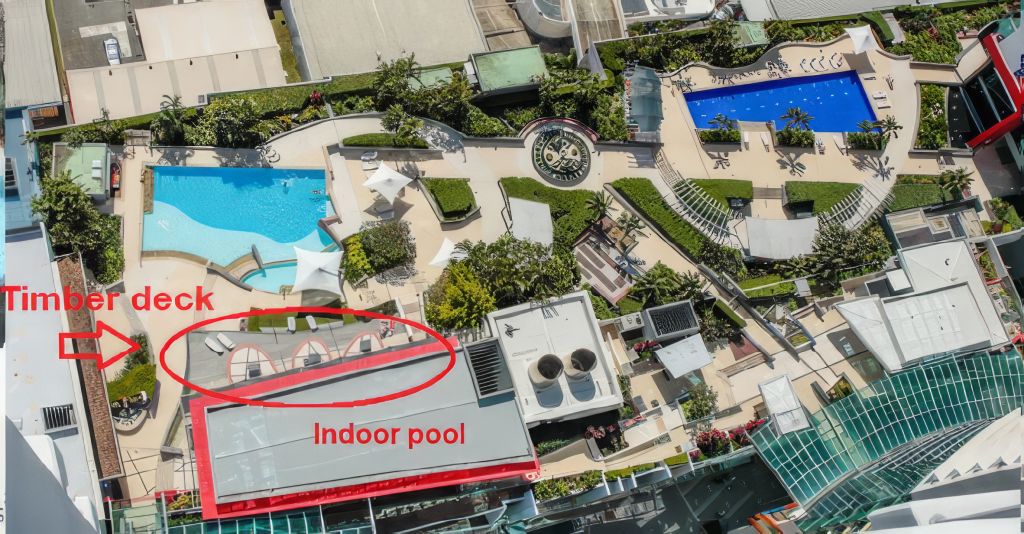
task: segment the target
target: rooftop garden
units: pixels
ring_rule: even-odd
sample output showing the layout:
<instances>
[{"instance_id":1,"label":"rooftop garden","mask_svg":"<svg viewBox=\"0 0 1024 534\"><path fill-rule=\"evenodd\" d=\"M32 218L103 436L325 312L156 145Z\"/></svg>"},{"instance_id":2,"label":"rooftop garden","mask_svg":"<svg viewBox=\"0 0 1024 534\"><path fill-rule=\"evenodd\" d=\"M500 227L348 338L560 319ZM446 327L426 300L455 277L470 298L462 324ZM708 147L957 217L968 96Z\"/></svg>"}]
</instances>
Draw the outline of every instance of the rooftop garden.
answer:
<instances>
[{"instance_id":1,"label":"rooftop garden","mask_svg":"<svg viewBox=\"0 0 1024 534\"><path fill-rule=\"evenodd\" d=\"M389 269L412 262L416 256L416 245L411 233L410 223L406 221L389 220L383 221L363 222L359 233L347 238L344 242L345 253L343 257L341 266L344 271L345 280L352 284L356 284L371 276L379 274Z\"/></svg>"},{"instance_id":2,"label":"rooftop garden","mask_svg":"<svg viewBox=\"0 0 1024 534\"><path fill-rule=\"evenodd\" d=\"M751 181L747 180L719 179L696 179L691 181L692 184L702 189L718 202L724 208L729 208L729 199L736 198L747 200L753 200L753 186Z\"/></svg>"},{"instance_id":3,"label":"rooftop garden","mask_svg":"<svg viewBox=\"0 0 1024 534\"><path fill-rule=\"evenodd\" d=\"M962 50L956 34L964 28L979 30L989 23L1007 15L1012 5L1010 1L1001 0L997 3L981 6L975 5L952 4L948 7L932 6L896 7L893 12L906 37L906 42L886 47L888 52L899 55L911 55L915 61L935 63L955 64L957 56Z\"/></svg>"},{"instance_id":4,"label":"rooftop garden","mask_svg":"<svg viewBox=\"0 0 1024 534\"><path fill-rule=\"evenodd\" d=\"M446 221L455 221L463 219L468 214L477 208L476 200L468 179L445 178L422 179L428 192L434 199Z\"/></svg>"},{"instance_id":5,"label":"rooftop garden","mask_svg":"<svg viewBox=\"0 0 1024 534\"><path fill-rule=\"evenodd\" d=\"M533 489L536 500L542 502L585 492L595 488L603 483L602 472L597 470L590 470L578 475L544 480L534 484Z\"/></svg>"},{"instance_id":6,"label":"rooftop garden","mask_svg":"<svg viewBox=\"0 0 1024 534\"><path fill-rule=\"evenodd\" d=\"M118 372L114 379L107 384L108 399L112 403L126 397L133 397L144 391L149 399L153 398L156 381L156 366L150 363L147 335L136 335L131 337L134 342L140 345L140 349L132 352L125 356L123 366Z\"/></svg>"},{"instance_id":7,"label":"rooftop garden","mask_svg":"<svg viewBox=\"0 0 1024 534\"><path fill-rule=\"evenodd\" d=\"M920 86L921 96L920 124L915 145L917 148L933 150L948 146L948 125L945 113L946 93L948 89L944 86L925 84Z\"/></svg>"},{"instance_id":8,"label":"rooftop garden","mask_svg":"<svg viewBox=\"0 0 1024 534\"><path fill-rule=\"evenodd\" d=\"M859 184L830 182L803 182L789 181L785 183L787 200L791 204L803 202L813 202L813 215L827 211L842 200L857 188Z\"/></svg>"}]
</instances>

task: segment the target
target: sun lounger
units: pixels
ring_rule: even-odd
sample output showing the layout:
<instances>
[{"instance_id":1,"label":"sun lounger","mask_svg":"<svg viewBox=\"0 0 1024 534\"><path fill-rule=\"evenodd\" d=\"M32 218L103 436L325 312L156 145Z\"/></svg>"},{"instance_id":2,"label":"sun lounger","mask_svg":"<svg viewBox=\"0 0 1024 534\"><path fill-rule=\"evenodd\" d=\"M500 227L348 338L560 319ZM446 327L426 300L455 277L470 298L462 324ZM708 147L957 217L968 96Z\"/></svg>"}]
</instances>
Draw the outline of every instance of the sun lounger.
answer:
<instances>
[{"instance_id":1,"label":"sun lounger","mask_svg":"<svg viewBox=\"0 0 1024 534\"><path fill-rule=\"evenodd\" d=\"M318 326L315 321L314 317L310 316L307 315L305 318L307 323L309 326L310 330L314 332L318 331Z\"/></svg>"},{"instance_id":2,"label":"sun lounger","mask_svg":"<svg viewBox=\"0 0 1024 534\"><path fill-rule=\"evenodd\" d=\"M212 350L219 354L223 354L226 349L218 343L208 336L205 341L206 345Z\"/></svg>"},{"instance_id":3,"label":"sun lounger","mask_svg":"<svg viewBox=\"0 0 1024 534\"><path fill-rule=\"evenodd\" d=\"M887 99L887 93L884 91L877 91L872 93L872 97L875 99Z\"/></svg>"},{"instance_id":4,"label":"sun lounger","mask_svg":"<svg viewBox=\"0 0 1024 534\"><path fill-rule=\"evenodd\" d=\"M294 317L288 317L287 320L287 328L288 332L293 333L296 331L296 322Z\"/></svg>"},{"instance_id":5,"label":"sun lounger","mask_svg":"<svg viewBox=\"0 0 1024 534\"><path fill-rule=\"evenodd\" d=\"M745 150L749 150L750 146L749 145L749 132L744 131L742 134L743 143Z\"/></svg>"},{"instance_id":6,"label":"sun lounger","mask_svg":"<svg viewBox=\"0 0 1024 534\"><path fill-rule=\"evenodd\" d=\"M886 99L882 100L876 100L875 102L877 109L891 108L891 102Z\"/></svg>"},{"instance_id":7,"label":"sun lounger","mask_svg":"<svg viewBox=\"0 0 1024 534\"><path fill-rule=\"evenodd\" d=\"M841 142L840 137L839 139L838 135L833 135L833 138L836 145L841 154L845 155L847 152L847 148L845 144Z\"/></svg>"},{"instance_id":8,"label":"sun lounger","mask_svg":"<svg viewBox=\"0 0 1024 534\"><path fill-rule=\"evenodd\" d=\"M219 333L216 338L221 344L229 350L233 349L237 345L229 339L225 334Z\"/></svg>"},{"instance_id":9,"label":"sun lounger","mask_svg":"<svg viewBox=\"0 0 1024 534\"><path fill-rule=\"evenodd\" d=\"M825 152L825 145L822 139L819 136L816 141L816 145L817 149L820 154L824 154Z\"/></svg>"},{"instance_id":10,"label":"sun lounger","mask_svg":"<svg viewBox=\"0 0 1024 534\"><path fill-rule=\"evenodd\" d=\"M766 151L770 151L770 146L768 133L763 131L760 135L761 139L766 150Z\"/></svg>"}]
</instances>

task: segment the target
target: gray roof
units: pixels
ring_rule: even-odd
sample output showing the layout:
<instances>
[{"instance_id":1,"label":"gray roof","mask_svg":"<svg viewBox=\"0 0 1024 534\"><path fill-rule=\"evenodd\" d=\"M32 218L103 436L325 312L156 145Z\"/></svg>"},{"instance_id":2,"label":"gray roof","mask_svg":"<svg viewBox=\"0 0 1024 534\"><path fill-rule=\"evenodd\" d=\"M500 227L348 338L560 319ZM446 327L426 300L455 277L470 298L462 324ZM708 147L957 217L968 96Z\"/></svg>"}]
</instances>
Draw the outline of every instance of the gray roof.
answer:
<instances>
[{"instance_id":1,"label":"gray roof","mask_svg":"<svg viewBox=\"0 0 1024 534\"><path fill-rule=\"evenodd\" d=\"M750 256L758 258L786 260L795 257L812 253L812 244L819 226L817 217L789 220L771 220L748 217L746 221Z\"/></svg>"},{"instance_id":2,"label":"gray roof","mask_svg":"<svg viewBox=\"0 0 1024 534\"><path fill-rule=\"evenodd\" d=\"M241 405L207 408L207 425L214 489L219 503L291 494L303 491L347 486L425 474L534 461L532 445L512 392L478 401L465 357L460 347L454 368L435 385L409 396L353 410L333 408L263 408ZM440 373L449 363L448 351L423 354L363 371L354 371L272 392L273 401L289 403L324 403L368 398L413 387ZM357 429L401 428L396 444L313 444L314 423L337 429L353 423ZM459 428L461 422L465 429L465 445L423 444L408 449L408 428ZM423 349L433 351L436 343Z\"/></svg>"},{"instance_id":3,"label":"gray roof","mask_svg":"<svg viewBox=\"0 0 1024 534\"><path fill-rule=\"evenodd\" d=\"M511 231L514 237L521 240L528 239L532 241L546 245L553 245L553 225L550 213L550 206L544 203L530 201L509 197L508 201L511 211L512 226Z\"/></svg>"},{"instance_id":4,"label":"gray roof","mask_svg":"<svg viewBox=\"0 0 1024 534\"><path fill-rule=\"evenodd\" d=\"M5 47L4 71L6 87L5 102L7 108L13 108L58 102L62 101L44 0L6 0L4 4L5 22Z\"/></svg>"}]
</instances>

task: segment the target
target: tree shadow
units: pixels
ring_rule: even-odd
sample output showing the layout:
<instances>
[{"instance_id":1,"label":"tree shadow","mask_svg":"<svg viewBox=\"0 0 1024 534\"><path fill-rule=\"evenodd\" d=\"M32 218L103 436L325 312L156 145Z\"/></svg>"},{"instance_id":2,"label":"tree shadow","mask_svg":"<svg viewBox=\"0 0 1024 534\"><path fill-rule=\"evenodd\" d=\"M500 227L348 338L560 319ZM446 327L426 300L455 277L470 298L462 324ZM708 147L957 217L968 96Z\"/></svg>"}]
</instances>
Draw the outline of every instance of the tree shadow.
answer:
<instances>
[{"instance_id":1,"label":"tree shadow","mask_svg":"<svg viewBox=\"0 0 1024 534\"><path fill-rule=\"evenodd\" d=\"M431 124L427 124L417 132L428 143L441 149L445 152L461 152L465 153L464 146L459 137L439 126Z\"/></svg>"},{"instance_id":2,"label":"tree shadow","mask_svg":"<svg viewBox=\"0 0 1024 534\"><path fill-rule=\"evenodd\" d=\"M878 156L860 154L851 158L852 165L859 171L873 172L873 177L884 180L891 179L895 167L889 166L889 156L883 158Z\"/></svg>"},{"instance_id":3,"label":"tree shadow","mask_svg":"<svg viewBox=\"0 0 1024 534\"><path fill-rule=\"evenodd\" d=\"M789 174L796 176L802 176L806 171L806 166L797 161L803 154L787 154L778 149L774 150L779 157L777 160L781 170L788 170Z\"/></svg>"},{"instance_id":4,"label":"tree shadow","mask_svg":"<svg viewBox=\"0 0 1024 534\"><path fill-rule=\"evenodd\" d=\"M415 268L414 264L411 262L406 264L400 265L375 275L374 280L380 284L387 285L394 287L399 287L404 286L406 282L419 275L419 271Z\"/></svg>"},{"instance_id":5,"label":"tree shadow","mask_svg":"<svg viewBox=\"0 0 1024 534\"><path fill-rule=\"evenodd\" d=\"M707 151L706 153L711 160L715 162L713 169L724 169L728 168L731 164L729 157L729 152L715 152Z\"/></svg>"},{"instance_id":6,"label":"tree shadow","mask_svg":"<svg viewBox=\"0 0 1024 534\"><path fill-rule=\"evenodd\" d=\"M159 158L157 163L164 166L187 166L187 161L195 155L194 149L184 148L171 148L169 149L162 149L160 158Z\"/></svg>"},{"instance_id":7,"label":"tree shadow","mask_svg":"<svg viewBox=\"0 0 1024 534\"><path fill-rule=\"evenodd\" d=\"M241 149L237 150L227 149L215 149L215 153L214 158L219 162L219 166L224 167L249 168L270 168L272 163L268 156L268 151L279 161L279 157L272 148L262 149Z\"/></svg>"}]
</instances>

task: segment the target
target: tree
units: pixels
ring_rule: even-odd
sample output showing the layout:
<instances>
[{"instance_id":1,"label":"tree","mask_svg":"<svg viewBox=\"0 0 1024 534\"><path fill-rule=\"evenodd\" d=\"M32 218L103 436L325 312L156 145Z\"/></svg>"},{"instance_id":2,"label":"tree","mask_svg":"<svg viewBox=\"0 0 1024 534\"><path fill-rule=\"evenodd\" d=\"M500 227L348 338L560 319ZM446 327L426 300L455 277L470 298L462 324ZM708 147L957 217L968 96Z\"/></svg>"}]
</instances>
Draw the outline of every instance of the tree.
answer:
<instances>
[{"instance_id":1,"label":"tree","mask_svg":"<svg viewBox=\"0 0 1024 534\"><path fill-rule=\"evenodd\" d=\"M490 295L494 296L496 305L501 308L552 296L565 294L575 289L581 278L576 261L570 254L553 254L552 247L526 240L519 240L507 233L491 243L465 241L457 245L457 249L467 254L467 258L461 261L473 271Z\"/></svg>"},{"instance_id":2,"label":"tree","mask_svg":"<svg viewBox=\"0 0 1024 534\"><path fill-rule=\"evenodd\" d=\"M424 127L424 121L413 116L407 116L397 130L395 138L396 145L410 145L414 143L419 139L418 132Z\"/></svg>"},{"instance_id":3,"label":"tree","mask_svg":"<svg viewBox=\"0 0 1024 534\"><path fill-rule=\"evenodd\" d=\"M891 135L898 139L897 130L902 129L904 126L899 125L894 116L888 115L886 118L875 122L874 125L881 129L883 135L888 138Z\"/></svg>"},{"instance_id":4,"label":"tree","mask_svg":"<svg viewBox=\"0 0 1024 534\"><path fill-rule=\"evenodd\" d=\"M718 401L718 393L705 383L701 383L689 390L690 396L690 400L684 403L688 405L687 418L690 422L708 417L718 412L717 399Z\"/></svg>"},{"instance_id":5,"label":"tree","mask_svg":"<svg viewBox=\"0 0 1024 534\"><path fill-rule=\"evenodd\" d=\"M638 276L630 292L631 296L641 301L645 307L658 306L684 300L702 301L704 297L702 290L703 284L701 277L695 273L686 273L682 275L659 261L642 276Z\"/></svg>"},{"instance_id":6,"label":"tree","mask_svg":"<svg viewBox=\"0 0 1024 534\"><path fill-rule=\"evenodd\" d=\"M228 148L254 148L265 140L264 133L260 131L261 119L260 108L254 99L235 95L227 95L215 99L203 109L203 114L195 127L185 125L185 138L188 145L201 146L214 146Z\"/></svg>"},{"instance_id":7,"label":"tree","mask_svg":"<svg viewBox=\"0 0 1024 534\"><path fill-rule=\"evenodd\" d=\"M402 106L398 104L394 104L387 109L381 119L381 125L384 130L393 133L397 132L404 122L407 116Z\"/></svg>"},{"instance_id":8,"label":"tree","mask_svg":"<svg viewBox=\"0 0 1024 534\"><path fill-rule=\"evenodd\" d=\"M641 231L647 229L647 228L639 218L632 214L626 211L623 211L618 218L616 222L623 231L625 236L627 236L634 232L639 236L647 238L649 236Z\"/></svg>"},{"instance_id":9,"label":"tree","mask_svg":"<svg viewBox=\"0 0 1024 534\"><path fill-rule=\"evenodd\" d=\"M879 266L892 255L891 245L877 224L868 226L855 230L849 230L844 225L834 224L820 229L812 244L813 255L791 260L783 267L791 276L816 276L820 282L831 286L837 286L842 273L857 268L873 268Z\"/></svg>"},{"instance_id":10,"label":"tree","mask_svg":"<svg viewBox=\"0 0 1024 534\"><path fill-rule=\"evenodd\" d=\"M409 82L410 78L418 76L419 64L415 60L415 53L407 57L402 57L389 62L382 62L379 66L372 85L374 100L377 110L382 112L394 105L404 105L409 99L409 95L413 92Z\"/></svg>"},{"instance_id":11,"label":"tree","mask_svg":"<svg viewBox=\"0 0 1024 534\"><path fill-rule=\"evenodd\" d=\"M178 146L183 142L185 129L184 116L185 107L182 105L180 96L163 95L164 99L160 106L161 110L151 123L151 128L158 144L168 146Z\"/></svg>"},{"instance_id":12,"label":"tree","mask_svg":"<svg viewBox=\"0 0 1024 534\"><path fill-rule=\"evenodd\" d=\"M448 331L479 326L483 317L495 309L495 300L482 285L479 279L465 263L451 263L436 282L425 293L425 310L427 321L432 327Z\"/></svg>"},{"instance_id":13,"label":"tree","mask_svg":"<svg viewBox=\"0 0 1024 534\"><path fill-rule=\"evenodd\" d=\"M865 133L871 133L873 129L877 126L877 123L873 123L867 120L864 120L858 123L858 127Z\"/></svg>"},{"instance_id":14,"label":"tree","mask_svg":"<svg viewBox=\"0 0 1024 534\"><path fill-rule=\"evenodd\" d=\"M708 121L710 125L712 125L719 129L733 130L732 120L723 114L717 114L714 119Z\"/></svg>"},{"instance_id":15,"label":"tree","mask_svg":"<svg viewBox=\"0 0 1024 534\"><path fill-rule=\"evenodd\" d=\"M974 179L969 177L975 172L969 170L965 167L960 167L956 169L943 171L939 178L939 182L942 187L950 192L963 198L963 192L970 189L970 186Z\"/></svg>"},{"instance_id":16,"label":"tree","mask_svg":"<svg viewBox=\"0 0 1024 534\"><path fill-rule=\"evenodd\" d=\"M705 342L715 342L720 339L726 338L734 334L736 330L732 323L715 315L714 308L709 307L699 319L700 333Z\"/></svg>"},{"instance_id":17,"label":"tree","mask_svg":"<svg viewBox=\"0 0 1024 534\"><path fill-rule=\"evenodd\" d=\"M610 210L617 211L617 208L612 206L612 198L606 191L602 191L593 193L592 197L588 198L586 202L586 207L591 213L591 220L598 220L605 216Z\"/></svg>"},{"instance_id":18,"label":"tree","mask_svg":"<svg viewBox=\"0 0 1024 534\"><path fill-rule=\"evenodd\" d=\"M72 251L80 253L86 253L96 248L100 244L101 231L98 211L94 208L90 198L72 178L70 171L65 171L56 176L41 178L41 192L30 200L30 207L33 215L46 225L54 248L63 251Z\"/></svg>"},{"instance_id":19,"label":"tree","mask_svg":"<svg viewBox=\"0 0 1024 534\"><path fill-rule=\"evenodd\" d=\"M779 118L783 120L789 119L785 128L790 128L794 126L799 126L806 130L810 130L809 123L814 118L809 116L810 115L797 107L793 108L789 108L785 114Z\"/></svg>"}]
</instances>

